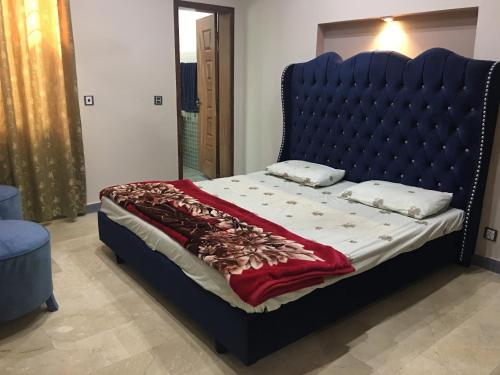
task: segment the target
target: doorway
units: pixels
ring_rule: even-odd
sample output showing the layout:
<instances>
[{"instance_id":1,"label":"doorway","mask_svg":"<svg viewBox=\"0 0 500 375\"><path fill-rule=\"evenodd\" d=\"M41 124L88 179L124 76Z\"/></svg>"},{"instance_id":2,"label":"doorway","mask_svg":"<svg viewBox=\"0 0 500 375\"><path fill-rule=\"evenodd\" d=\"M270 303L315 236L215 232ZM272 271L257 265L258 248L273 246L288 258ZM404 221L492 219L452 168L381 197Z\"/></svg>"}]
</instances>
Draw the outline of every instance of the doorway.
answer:
<instances>
[{"instance_id":1,"label":"doorway","mask_svg":"<svg viewBox=\"0 0 500 375\"><path fill-rule=\"evenodd\" d=\"M179 165L179 178L185 178L197 181L233 175L234 82L234 8L174 0L174 18L176 53L178 135Z\"/></svg>"}]
</instances>

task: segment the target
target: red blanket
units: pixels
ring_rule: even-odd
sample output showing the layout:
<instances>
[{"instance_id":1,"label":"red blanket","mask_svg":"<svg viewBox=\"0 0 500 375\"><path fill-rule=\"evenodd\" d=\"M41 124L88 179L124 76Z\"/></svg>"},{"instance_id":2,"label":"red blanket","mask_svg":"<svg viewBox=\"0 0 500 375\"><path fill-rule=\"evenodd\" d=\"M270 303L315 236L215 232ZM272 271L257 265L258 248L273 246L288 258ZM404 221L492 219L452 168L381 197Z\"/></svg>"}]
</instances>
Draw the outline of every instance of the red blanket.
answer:
<instances>
[{"instance_id":1,"label":"red blanket","mask_svg":"<svg viewBox=\"0 0 500 375\"><path fill-rule=\"evenodd\" d=\"M237 206L205 192L188 180L166 182L154 181L127 184L107 188L101 191L100 196L105 196L163 231L189 251L224 275L233 290L247 303L256 306L272 297L322 283L326 277L354 272L354 268L343 254L333 248L303 238L288 231L284 228Z\"/></svg>"}]
</instances>

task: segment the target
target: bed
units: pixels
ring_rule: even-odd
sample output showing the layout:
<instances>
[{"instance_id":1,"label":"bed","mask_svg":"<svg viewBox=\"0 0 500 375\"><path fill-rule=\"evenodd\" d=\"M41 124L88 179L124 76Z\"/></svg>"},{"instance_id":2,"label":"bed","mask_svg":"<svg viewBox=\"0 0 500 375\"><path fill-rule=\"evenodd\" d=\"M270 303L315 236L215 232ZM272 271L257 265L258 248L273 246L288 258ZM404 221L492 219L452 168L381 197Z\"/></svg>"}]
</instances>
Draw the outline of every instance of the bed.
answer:
<instances>
[{"instance_id":1,"label":"bed","mask_svg":"<svg viewBox=\"0 0 500 375\"><path fill-rule=\"evenodd\" d=\"M115 252L118 260L127 262L200 325L213 337L217 352L229 351L248 365L332 321L336 318L452 261L468 266L474 252L498 107L499 76L495 63L464 58L444 49L431 49L412 59L393 52L376 52L362 53L344 61L336 53L327 53L308 62L288 65L282 76L283 138L278 160L303 160L346 170L345 181L327 188L314 189L289 182L262 172L198 183L205 192L221 197L305 237L340 248L352 262L356 270L352 274L327 279L324 283L268 299L261 304L253 306L241 301L212 269L195 259L168 236L104 197L98 217L100 238ZM346 187L368 180L380 180L453 193L452 209L422 221L338 199L337 194Z\"/></svg>"}]
</instances>

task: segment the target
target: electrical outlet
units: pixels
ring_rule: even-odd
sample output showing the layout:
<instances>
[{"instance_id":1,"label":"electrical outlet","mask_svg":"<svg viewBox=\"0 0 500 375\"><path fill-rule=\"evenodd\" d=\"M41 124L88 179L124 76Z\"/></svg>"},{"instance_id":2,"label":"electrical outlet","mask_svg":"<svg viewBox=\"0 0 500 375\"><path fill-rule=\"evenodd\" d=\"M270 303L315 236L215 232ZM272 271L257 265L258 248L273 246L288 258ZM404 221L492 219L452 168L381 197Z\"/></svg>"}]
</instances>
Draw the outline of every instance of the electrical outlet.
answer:
<instances>
[{"instance_id":1,"label":"electrical outlet","mask_svg":"<svg viewBox=\"0 0 500 375\"><path fill-rule=\"evenodd\" d=\"M497 237L497 230L496 230L492 228L486 227L484 233L484 238L490 241L491 241L495 242Z\"/></svg>"},{"instance_id":2,"label":"electrical outlet","mask_svg":"<svg viewBox=\"0 0 500 375\"><path fill-rule=\"evenodd\" d=\"M154 96L154 105L162 105L163 103L162 96Z\"/></svg>"},{"instance_id":3,"label":"electrical outlet","mask_svg":"<svg viewBox=\"0 0 500 375\"><path fill-rule=\"evenodd\" d=\"M84 96L84 102L85 106L93 106L94 104L94 96L92 95L86 95L88 96Z\"/></svg>"}]
</instances>

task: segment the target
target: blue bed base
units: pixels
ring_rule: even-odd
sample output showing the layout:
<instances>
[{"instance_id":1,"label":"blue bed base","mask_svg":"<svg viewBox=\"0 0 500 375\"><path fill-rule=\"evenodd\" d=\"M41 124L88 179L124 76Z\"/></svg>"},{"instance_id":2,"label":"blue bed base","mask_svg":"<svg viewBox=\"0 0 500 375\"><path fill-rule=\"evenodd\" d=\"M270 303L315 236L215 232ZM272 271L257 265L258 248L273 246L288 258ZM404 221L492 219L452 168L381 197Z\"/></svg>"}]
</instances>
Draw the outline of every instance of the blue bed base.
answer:
<instances>
[{"instance_id":1,"label":"blue bed base","mask_svg":"<svg viewBox=\"0 0 500 375\"><path fill-rule=\"evenodd\" d=\"M231 306L217 296L205 290L184 274L180 268L161 253L152 250L138 237L127 229L115 223L99 211L98 218L100 238L116 255L119 263L125 262L180 309L190 318L199 324L214 341L214 349L220 353L229 351L246 365L250 365L265 356L332 322L343 315L402 287L424 275L449 263L455 258L456 250L461 238L461 232L450 234L428 243L419 250L401 255L359 275L354 276L322 289L318 289L296 301L287 304L272 312L250 314Z\"/></svg>"},{"instance_id":2,"label":"blue bed base","mask_svg":"<svg viewBox=\"0 0 500 375\"><path fill-rule=\"evenodd\" d=\"M129 264L195 321L215 340L215 349L220 352L227 350L248 365L348 313L453 260L468 266L475 248L498 109L500 78L496 63L465 58L445 49L437 48L425 52L413 59L391 52L362 53L344 61L336 53L327 53L308 62L287 66L282 77L283 137L279 160L300 159L332 166L346 170L346 179L356 182L379 179L454 193L452 206L465 210L464 229L429 242L417 250L400 255L368 271L311 293L272 312L253 314L246 313L200 287L163 255L150 249L134 234L99 213L99 237L123 260Z\"/></svg>"}]
</instances>

